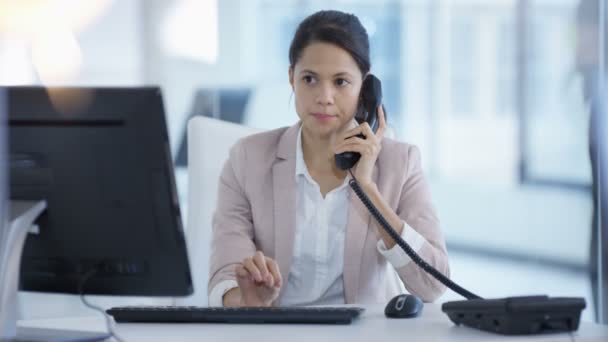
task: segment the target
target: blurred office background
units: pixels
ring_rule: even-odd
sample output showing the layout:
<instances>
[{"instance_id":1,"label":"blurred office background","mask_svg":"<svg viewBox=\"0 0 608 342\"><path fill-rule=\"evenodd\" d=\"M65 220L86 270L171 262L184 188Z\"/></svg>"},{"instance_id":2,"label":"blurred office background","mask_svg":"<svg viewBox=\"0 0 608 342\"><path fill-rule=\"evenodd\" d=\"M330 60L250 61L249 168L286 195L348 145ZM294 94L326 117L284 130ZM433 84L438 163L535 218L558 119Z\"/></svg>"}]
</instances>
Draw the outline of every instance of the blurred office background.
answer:
<instances>
[{"instance_id":1,"label":"blurred office background","mask_svg":"<svg viewBox=\"0 0 608 342\"><path fill-rule=\"evenodd\" d=\"M192 115L205 115L266 129L293 124L297 119L287 75L289 44L298 22L316 10L333 8L358 14L371 37L372 71L382 80L388 117L397 139L419 145L447 241L454 280L484 297L532 294L585 297L588 304L582 319L596 320L588 268L592 225L592 182L589 152L589 105L583 93L584 76L576 70L583 60L598 63L605 69L602 35L583 35L580 26L589 31L606 23L605 0L595 0L597 10L581 10L581 0L182 0L0 1L0 85L36 84L125 86L151 84L162 86L182 208L186 210L186 122ZM51 297L50 313L74 307L60 304L68 297L36 295L31 306ZM449 290L440 301L459 298ZM205 265L194 272L208 272Z\"/></svg>"}]
</instances>

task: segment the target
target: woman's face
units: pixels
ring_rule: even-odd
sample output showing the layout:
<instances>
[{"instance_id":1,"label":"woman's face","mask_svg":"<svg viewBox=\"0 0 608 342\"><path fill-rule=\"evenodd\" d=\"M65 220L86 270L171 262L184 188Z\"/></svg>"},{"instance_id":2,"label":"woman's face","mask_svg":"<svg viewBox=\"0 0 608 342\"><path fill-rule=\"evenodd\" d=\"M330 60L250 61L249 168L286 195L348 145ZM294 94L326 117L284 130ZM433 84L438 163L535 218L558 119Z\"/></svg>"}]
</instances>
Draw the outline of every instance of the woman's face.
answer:
<instances>
[{"instance_id":1,"label":"woman's face","mask_svg":"<svg viewBox=\"0 0 608 342\"><path fill-rule=\"evenodd\" d=\"M327 138L340 131L349 128L357 108L359 93L362 83L362 73L352 56L345 50L333 44L315 42L306 47L293 69L289 68L289 77L295 96L296 110L302 122L304 129L320 138Z\"/></svg>"}]
</instances>

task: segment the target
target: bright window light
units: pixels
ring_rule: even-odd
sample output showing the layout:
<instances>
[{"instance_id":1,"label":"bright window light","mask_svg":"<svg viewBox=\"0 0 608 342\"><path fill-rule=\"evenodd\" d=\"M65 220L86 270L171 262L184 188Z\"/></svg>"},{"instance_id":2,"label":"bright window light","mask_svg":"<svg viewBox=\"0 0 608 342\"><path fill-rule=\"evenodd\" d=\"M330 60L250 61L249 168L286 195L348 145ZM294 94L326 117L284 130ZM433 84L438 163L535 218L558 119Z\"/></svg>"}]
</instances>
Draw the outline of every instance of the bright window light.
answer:
<instances>
[{"instance_id":1,"label":"bright window light","mask_svg":"<svg viewBox=\"0 0 608 342\"><path fill-rule=\"evenodd\" d=\"M187 58L205 62L209 64L216 64L218 57L218 9L217 0L182 0L177 3L169 12L162 25L161 30L161 43L164 50L170 56Z\"/></svg>"}]
</instances>

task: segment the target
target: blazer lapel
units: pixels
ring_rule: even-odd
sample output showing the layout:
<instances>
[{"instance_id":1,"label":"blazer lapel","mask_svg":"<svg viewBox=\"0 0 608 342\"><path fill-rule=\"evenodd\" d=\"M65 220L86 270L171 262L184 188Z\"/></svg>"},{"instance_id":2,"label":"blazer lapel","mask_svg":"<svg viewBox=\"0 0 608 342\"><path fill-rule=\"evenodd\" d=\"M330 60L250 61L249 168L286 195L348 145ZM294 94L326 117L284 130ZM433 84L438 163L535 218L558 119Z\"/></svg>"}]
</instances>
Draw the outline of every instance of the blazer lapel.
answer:
<instances>
[{"instance_id":1,"label":"blazer lapel","mask_svg":"<svg viewBox=\"0 0 608 342\"><path fill-rule=\"evenodd\" d=\"M287 129L280 140L277 149L277 160L272 169L273 175L274 228L275 244L275 253L274 257L279 267L283 281L283 285L279 299L282 295L289 275L293 253L296 225L296 185L295 173L296 141L300 125L299 123Z\"/></svg>"},{"instance_id":2,"label":"blazer lapel","mask_svg":"<svg viewBox=\"0 0 608 342\"><path fill-rule=\"evenodd\" d=\"M370 213L352 189L350 191L350 204L345 238L344 259L344 269L343 273L345 297L346 303L356 303L358 300L357 295L360 279L363 251L366 240L371 229L372 218ZM377 185L378 172L378 168L376 163L372 175L372 179Z\"/></svg>"}]
</instances>

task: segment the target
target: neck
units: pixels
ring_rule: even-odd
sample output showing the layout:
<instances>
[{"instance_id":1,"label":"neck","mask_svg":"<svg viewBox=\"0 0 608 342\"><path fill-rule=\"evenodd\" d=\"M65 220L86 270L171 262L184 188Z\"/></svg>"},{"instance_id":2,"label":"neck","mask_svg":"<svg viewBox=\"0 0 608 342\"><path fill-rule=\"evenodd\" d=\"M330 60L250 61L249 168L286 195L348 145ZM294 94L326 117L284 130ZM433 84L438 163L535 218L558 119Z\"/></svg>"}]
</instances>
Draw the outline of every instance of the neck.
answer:
<instances>
[{"instance_id":1,"label":"neck","mask_svg":"<svg viewBox=\"0 0 608 342\"><path fill-rule=\"evenodd\" d=\"M335 139L335 134L325 137L316 136L302 127L302 150L305 163L310 173L319 174L333 174L333 175L341 178L345 176L346 172L337 168L333 151L331 147Z\"/></svg>"}]
</instances>

